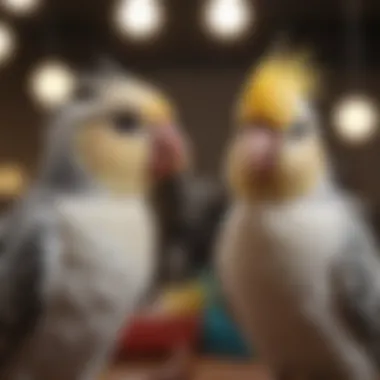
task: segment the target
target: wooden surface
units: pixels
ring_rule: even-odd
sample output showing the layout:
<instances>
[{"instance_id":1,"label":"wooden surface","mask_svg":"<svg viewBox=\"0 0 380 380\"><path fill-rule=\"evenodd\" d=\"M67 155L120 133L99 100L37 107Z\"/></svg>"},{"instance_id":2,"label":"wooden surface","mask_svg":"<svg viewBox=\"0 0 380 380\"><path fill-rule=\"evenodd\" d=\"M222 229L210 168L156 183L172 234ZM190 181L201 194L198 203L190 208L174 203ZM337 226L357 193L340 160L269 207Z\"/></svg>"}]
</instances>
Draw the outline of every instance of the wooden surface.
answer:
<instances>
[{"instance_id":1,"label":"wooden surface","mask_svg":"<svg viewBox=\"0 0 380 380\"><path fill-rule=\"evenodd\" d=\"M200 359L195 361L194 366L194 373L193 380L270 380L264 368L260 365L222 360L208 359ZM103 380L137 380L144 379L157 368L158 364L144 363L132 364L122 364L118 365L107 374Z\"/></svg>"}]
</instances>

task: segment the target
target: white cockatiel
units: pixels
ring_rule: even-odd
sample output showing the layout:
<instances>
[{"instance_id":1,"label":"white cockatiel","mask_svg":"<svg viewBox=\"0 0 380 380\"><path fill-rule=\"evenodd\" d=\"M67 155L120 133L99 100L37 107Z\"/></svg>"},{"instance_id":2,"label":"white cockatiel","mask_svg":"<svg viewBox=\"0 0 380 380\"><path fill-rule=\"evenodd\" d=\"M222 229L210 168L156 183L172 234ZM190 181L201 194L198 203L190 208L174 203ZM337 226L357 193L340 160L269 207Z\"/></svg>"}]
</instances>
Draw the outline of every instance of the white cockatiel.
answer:
<instances>
[{"instance_id":1,"label":"white cockatiel","mask_svg":"<svg viewBox=\"0 0 380 380\"><path fill-rule=\"evenodd\" d=\"M359 212L332 180L329 165L321 139L319 125L311 101L314 86L312 69L302 57L284 53L267 57L256 66L239 102L236 136L230 146L226 167L233 202L223 227L217 247L217 268L232 312L263 361L267 363L276 380L375 380L380 360L380 263L373 238Z\"/></svg>"},{"instance_id":2,"label":"white cockatiel","mask_svg":"<svg viewBox=\"0 0 380 380\"><path fill-rule=\"evenodd\" d=\"M118 74L98 78L88 92L87 97L67 105L49 129L45 155L36 184L8 218L2 231L0 267L0 367L2 380L93 380L98 378L115 346L119 333L149 287L155 269L156 227L150 199L153 186L167 175L174 174L186 165L187 157L184 142L176 124L176 115L169 101L155 88L136 78Z\"/></svg>"}]
</instances>

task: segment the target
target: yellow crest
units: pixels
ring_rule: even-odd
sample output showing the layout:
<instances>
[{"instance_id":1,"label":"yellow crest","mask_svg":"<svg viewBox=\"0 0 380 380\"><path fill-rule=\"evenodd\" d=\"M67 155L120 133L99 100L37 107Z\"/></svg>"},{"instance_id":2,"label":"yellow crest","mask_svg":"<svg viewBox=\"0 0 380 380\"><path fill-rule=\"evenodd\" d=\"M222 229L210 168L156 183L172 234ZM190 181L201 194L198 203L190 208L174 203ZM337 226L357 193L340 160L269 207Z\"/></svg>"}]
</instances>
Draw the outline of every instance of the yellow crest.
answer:
<instances>
[{"instance_id":1,"label":"yellow crest","mask_svg":"<svg viewBox=\"0 0 380 380\"><path fill-rule=\"evenodd\" d=\"M306 97L314 88L316 83L314 73L308 64L305 56L274 55L261 62L253 71L243 92L238 104L238 123L246 123L258 121L267 123L276 128L286 128L294 118L299 100Z\"/></svg>"}]
</instances>

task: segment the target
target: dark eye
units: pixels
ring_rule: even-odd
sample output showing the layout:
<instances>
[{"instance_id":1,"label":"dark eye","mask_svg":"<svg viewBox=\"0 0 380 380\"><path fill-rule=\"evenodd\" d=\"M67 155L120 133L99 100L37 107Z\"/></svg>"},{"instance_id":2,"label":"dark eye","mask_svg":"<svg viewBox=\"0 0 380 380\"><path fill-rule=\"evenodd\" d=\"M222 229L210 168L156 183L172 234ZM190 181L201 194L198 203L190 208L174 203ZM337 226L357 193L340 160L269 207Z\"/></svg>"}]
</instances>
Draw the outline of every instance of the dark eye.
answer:
<instances>
[{"instance_id":1,"label":"dark eye","mask_svg":"<svg viewBox=\"0 0 380 380\"><path fill-rule=\"evenodd\" d=\"M290 137L293 139L300 139L307 135L308 131L307 125L303 122L297 121L291 126L290 131Z\"/></svg>"},{"instance_id":2,"label":"dark eye","mask_svg":"<svg viewBox=\"0 0 380 380\"><path fill-rule=\"evenodd\" d=\"M140 123L139 119L137 116L130 113L119 113L112 116L112 122L114 126L115 130L116 130L121 133L131 133L137 131Z\"/></svg>"}]
</instances>

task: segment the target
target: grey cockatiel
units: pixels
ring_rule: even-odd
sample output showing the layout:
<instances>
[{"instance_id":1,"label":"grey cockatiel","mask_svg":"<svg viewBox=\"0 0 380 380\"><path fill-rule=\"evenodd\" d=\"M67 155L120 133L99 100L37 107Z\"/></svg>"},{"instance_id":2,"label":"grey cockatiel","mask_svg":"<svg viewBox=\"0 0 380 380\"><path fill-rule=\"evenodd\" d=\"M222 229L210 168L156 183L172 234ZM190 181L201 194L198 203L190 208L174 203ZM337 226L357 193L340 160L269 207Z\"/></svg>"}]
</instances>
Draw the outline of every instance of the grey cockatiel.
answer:
<instances>
[{"instance_id":1,"label":"grey cockatiel","mask_svg":"<svg viewBox=\"0 0 380 380\"><path fill-rule=\"evenodd\" d=\"M176 116L168 100L155 88L130 76L126 77L119 74L106 76L97 81L85 98L67 106L49 128L45 154L37 182L27 195L7 218L2 230L0 268L0 367L2 379L39 380L91 380L98 377L114 347L119 333L150 284L155 266L156 224L149 198L155 183L180 169L187 162L182 138L176 127Z\"/></svg>"},{"instance_id":2,"label":"grey cockatiel","mask_svg":"<svg viewBox=\"0 0 380 380\"><path fill-rule=\"evenodd\" d=\"M238 132L231 146L227 162L229 183L234 201L223 227L218 245L217 265L220 277L232 310L248 339L271 369L276 380L375 380L380 362L380 262L373 239L358 210L336 186L330 176L317 120L308 101L312 85L306 64L296 57L280 55L267 58L258 65L248 83L239 104Z\"/></svg>"}]
</instances>

